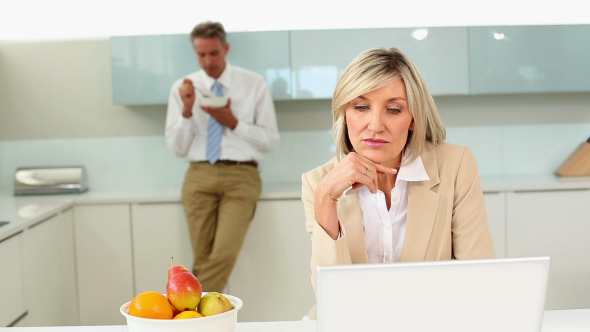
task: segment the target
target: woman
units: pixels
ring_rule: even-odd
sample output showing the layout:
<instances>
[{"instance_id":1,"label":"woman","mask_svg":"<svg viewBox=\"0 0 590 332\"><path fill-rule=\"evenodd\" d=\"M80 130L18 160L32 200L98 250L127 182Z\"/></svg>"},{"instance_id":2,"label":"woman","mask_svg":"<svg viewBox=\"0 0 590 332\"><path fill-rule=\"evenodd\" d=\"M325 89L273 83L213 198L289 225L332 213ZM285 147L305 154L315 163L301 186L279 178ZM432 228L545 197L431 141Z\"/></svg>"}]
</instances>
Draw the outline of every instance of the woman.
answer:
<instances>
[{"instance_id":1,"label":"woman","mask_svg":"<svg viewBox=\"0 0 590 332\"><path fill-rule=\"evenodd\" d=\"M444 142L446 133L434 102L421 76L410 59L396 49L377 48L363 52L346 68L335 89L332 105L334 123L333 128L337 155L327 163L302 175L302 195L306 216L306 227L312 238L311 279L315 290L316 266L323 265L484 258L495 257L475 157L469 148ZM307 316L315 320L315 306Z\"/></svg>"}]
</instances>

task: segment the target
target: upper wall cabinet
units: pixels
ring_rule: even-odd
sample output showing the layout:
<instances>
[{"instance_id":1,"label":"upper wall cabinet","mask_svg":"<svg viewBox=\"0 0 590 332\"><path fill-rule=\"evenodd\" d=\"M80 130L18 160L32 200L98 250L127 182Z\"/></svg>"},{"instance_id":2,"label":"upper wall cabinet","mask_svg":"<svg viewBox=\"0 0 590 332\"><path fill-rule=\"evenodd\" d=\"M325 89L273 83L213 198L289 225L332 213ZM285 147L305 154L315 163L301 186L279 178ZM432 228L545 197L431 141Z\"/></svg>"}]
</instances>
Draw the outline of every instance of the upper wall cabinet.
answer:
<instances>
[{"instance_id":1,"label":"upper wall cabinet","mask_svg":"<svg viewBox=\"0 0 590 332\"><path fill-rule=\"evenodd\" d=\"M112 37L110 41L113 96L114 104L156 104L167 103L170 89L173 82L185 75L198 69L199 65L187 35L177 35L131 36Z\"/></svg>"},{"instance_id":2,"label":"upper wall cabinet","mask_svg":"<svg viewBox=\"0 0 590 332\"><path fill-rule=\"evenodd\" d=\"M590 91L590 66L587 60L590 56L590 25L550 25L546 26L509 26L351 29L254 32L237 32L228 34L229 47L228 62L259 73L266 79L275 100L331 99L337 82L348 64L363 51L375 47L396 47L408 55L416 65L434 96L449 95ZM115 37L110 39L114 104L166 104L172 82L200 68L199 64L187 34Z\"/></svg>"},{"instance_id":3,"label":"upper wall cabinet","mask_svg":"<svg viewBox=\"0 0 590 332\"><path fill-rule=\"evenodd\" d=\"M163 104L167 103L171 86L173 82L192 72L201 69L187 34L173 34L169 35L111 37L110 42L114 104ZM290 77L288 31L278 31L276 32L244 32L228 33L227 37L230 48L227 59L231 64L249 69L262 75L268 83L275 100L290 99Z\"/></svg>"},{"instance_id":4,"label":"upper wall cabinet","mask_svg":"<svg viewBox=\"0 0 590 332\"><path fill-rule=\"evenodd\" d=\"M587 61L590 57L590 25L552 25L548 26L501 26L469 27L470 76L470 94L496 93L560 92L590 91L590 66Z\"/></svg>"},{"instance_id":5,"label":"upper wall cabinet","mask_svg":"<svg viewBox=\"0 0 590 332\"><path fill-rule=\"evenodd\" d=\"M266 31L264 32L252 32L230 33L227 38L230 45L230 50L227 58L230 63L258 73L264 77L269 85L274 100L286 100L291 99L291 86L290 81L291 75L289 41L289 31Z\"/></svg>"},{"instance_id":6,"label":"upper wall cabinet","mask_svg":"<svg viewBox=\"0 0 590 332\"><path fill-rule=\"evenodd\" d=\"M362 51L375 47L396 47L409 56L415 63L425 80L432 94L437 95L447 95L468 94L468 76L467 27L444 27L442 28L414 28L325 30L291 31L292 77L293 99L306 99L331 98L338 80L347 65Z\"/></svg>"}]
</instances>

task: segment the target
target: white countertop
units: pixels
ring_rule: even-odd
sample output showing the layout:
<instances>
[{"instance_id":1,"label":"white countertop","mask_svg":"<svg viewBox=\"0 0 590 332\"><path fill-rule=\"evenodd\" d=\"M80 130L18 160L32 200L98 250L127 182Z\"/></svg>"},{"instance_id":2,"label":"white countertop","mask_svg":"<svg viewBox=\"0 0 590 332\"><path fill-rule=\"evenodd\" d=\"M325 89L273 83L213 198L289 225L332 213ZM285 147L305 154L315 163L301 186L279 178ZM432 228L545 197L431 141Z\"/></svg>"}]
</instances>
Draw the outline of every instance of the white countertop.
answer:
<instances>
[{"instance_id":1,"label":"white countertop","mask_svg":"<svg viewBox=\"0 0 590 332\"><path fill-rule=\"evenodd\" d=\"M0 221L9 221L10 223L0 227L0 240L19 232L25 228L49 217L74 205L150 203L154 202L165 203L181 202L181 186L175 186L152 188L135 188L99 189L93 188L83 193L78 194L14 196L12 192L0 192ZM263 185L263 191L260 200L300 199L301 183L275 183Z\"/></svg>"},{"instance_id":2,"label":"white countertop","mask_svg":"<svg viewBox=\"0 0 590 332\"><path fill-rule=\"evenodd\" d=\"M47 218L74 205L89 204L123 204L161 202L180 202L181 185L175 186L143 188L116 188L111 189L91 188L86 193L76 194L25 196L14 196L12 192L0 192L0 220L11 221L8 225L0 226L0 240L12 235L37 222ZM481 177L483 192L518 191L570 190L583 189L590 189L590 177L572 177L564 178L551 175L514 175L508 176ZM261 200L267 200L300 199L301 191L301 182L286 182L284 183L264 183Z\"/></svg>"},{"instance_id":3,"label":"white countertop","mask_svg":"<svg viewBox=\"0 0 590 332\"><path fill-rule=\"evenodd\" d=\"M543 319L542 332L585 332L590 331L590 309L576 309L572 310L565 310L545 311ZM236 332L316 332L316 326L315 321L290 321L268 322L242 322L237 324ZM57 327L16 327L0 328L0 332L37 332L41 331L54 332L71 332L75 331L84 332L127 332L127 326L123 325L115 326L79 326Z\"/></svg>"},{"instance_id":4,"label":"white countertop","mask_svg":"<svg viewBox=\"0 0 590 332\"><path fill-rule=\"evenodd\" d=\"M499 176L487 176L481 177L482 188L484 192L507 191L532 191L561 190L590 189L590 176L570 177L561 177L552 175L521 175Z\"/></svg>"}]
</instances>

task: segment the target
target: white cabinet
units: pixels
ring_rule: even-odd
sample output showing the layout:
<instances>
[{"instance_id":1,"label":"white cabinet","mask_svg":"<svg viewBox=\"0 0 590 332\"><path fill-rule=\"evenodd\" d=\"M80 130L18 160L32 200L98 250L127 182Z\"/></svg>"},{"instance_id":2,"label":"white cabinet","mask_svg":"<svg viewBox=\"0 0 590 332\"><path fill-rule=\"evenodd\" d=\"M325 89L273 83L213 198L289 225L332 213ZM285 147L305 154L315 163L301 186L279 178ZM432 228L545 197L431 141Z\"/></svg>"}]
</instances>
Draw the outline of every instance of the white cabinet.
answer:
<instances>
[{"instance_id":1,"label":"white cabinet","mask_svg":"<svg viewBox=\"0 0 590 332\"><path fill-rule=\"evenodd\" d=\"M551 262L546 302L546 310L581 308L590 308L590 287L588 287L590 279L590 243L588 235L590 231L590 190L522 192L507 193L507 256L512 257L535 256L550 256Z\"/></svg>"},{"instance_id":2,"label":"white cabinet","mask_svg":"<svg viewBox=\"0 0 590 332\"><path fill-rule=\"evenodd\" d=\"M315 301L310 279L310 267L311 247L309 234L305 231L303 206L299 199L291 200L259 200L255 216L250 227L243 246L225 291L241 298L245 303L239 314L239 321L299 320L308 311ZM147 203L131 205L135 280L137 292L148 290L164 291L167 280L167 271L170 266L170 256L174 256L175 263L183 265L190 269L192 265L193 255L182 203Z\"/></svg>"},{"instance_id":3,"label":"white cabinet","mask_svg":"<svg viewBox=\"0 0 590 332\"><path fill-rule=\"evenodd\" d=\"M79 325L78 316L77 287L74 266L74 255L72 213L70 209L64 213L59 213L32 225L24 231L24 278L26 306L28 310L27 325L34 326L52 326Z\"/></svg>"},{"instance_id":4,"label":"white cabinet","mask_svg":"<svg viewBox=\"0 0 590 332\"><path fill-rule=\"evenodd\" d=\"M0 327L8 326L17 322L26 312L24 301L23 268L23 238L22 233L18 233L0 241Z\"/></svg>"},{"instance_id":5,"label":"white cabinet","mask_svg":"<svg viewBox=\"0 0 590 332\"><path fill-rule=\"evenodd\" d=\"M59 238L60 272L60 282L62 306L61 310L62 318L61 325L80 325L79 315L78 292L78 283L76 271L75 252L74 221L73 208L62 212L58 217Z\"/></svg>"},{"instance_id":6,"label":"white cabinet","mask_svg":"<svg viewBox=\"0 0 590 332\"><path fill-rule=\"evenodd\" d=\"M151 290L161 292L166 292L167 272L171 265L170 257L174 257L174 263L182 265L191 271L192 267L193 255L184 211L181 203L147 203L143 204L132 204L131 208L132 214L133 254L136 293Z\"/></svg>"},{"instance_id":7,"label":"white cabinet","mask_svg":"<svg viewBox=\"0 0 590 332\"><path fill-rule=\"evenodd\" d=\"M75 230L76 264L79 298L80 325L122 325L126 323L124 317L120 314L119 309L122 304L131 300L134 295L131 238L130 211L129 204L114 204L110 205L79 205L74 208Z\"/></svg>"},{"instance_id":8,"label":"white cabinet","mask_svg":"<svg viewBox=\"0 0 590 332\"><path fill-rule=\"evenodd\" d=\"M229 293L244 300L244 305L239 314L239 321L266 321L299 320L304 316L315 302L313 290L310 279L311 273L310 268L311 248L310 235L306 232L303 206L300 199L291 199L287 200L265 200L259 201L254 219L251 224L242 249L229 280Z\"/></svg>"},{"instance_id":9,"label":"white cabinet","mask_svg":"<svg viewBox=\"0 0 590 332\"><path fill-rule=\"evenodd\" d=\"M484 192L484 196L488 221L496 255L499 258L506 257L506 227L505 204L505 200L506 194L503 192Z\"/></svg>"}]
</instances>

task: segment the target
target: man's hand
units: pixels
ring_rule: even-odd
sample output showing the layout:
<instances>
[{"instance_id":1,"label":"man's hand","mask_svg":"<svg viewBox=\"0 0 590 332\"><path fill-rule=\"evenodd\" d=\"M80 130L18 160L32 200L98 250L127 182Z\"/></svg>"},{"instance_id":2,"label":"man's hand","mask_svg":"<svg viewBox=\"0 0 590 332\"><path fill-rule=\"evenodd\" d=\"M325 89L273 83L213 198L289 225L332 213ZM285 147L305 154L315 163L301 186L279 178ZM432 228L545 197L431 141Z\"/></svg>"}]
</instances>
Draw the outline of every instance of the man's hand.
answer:
<instances>
[{"instance_id":1,"label":"man's hand","mask_svg":"<svg viewBox=\"0 0 590 332\"><path fill-rule=\"evenodd\" d=\"M185 118L190 118L192 115L192 109L196 98L195 89L191 80L185 78L182 85L179 90L180 95L184 105L183 109L183 113L182 113Z\"/></svg>"},{"instance_id":2,"label":"man's hand","mask_svg":"<svg viewBox=\"0 0 590 332\"><path fill-rule=\"evenodd\" d=\"M237 126L238 122L237 118L233 114L230 107L231 103L231 98L228 98L227 104L223 107L219 108L204 106L200 106L203 111L211 115L218 122L224 126L230 128L232 131Z\"/></svg>"}]
</instances>

